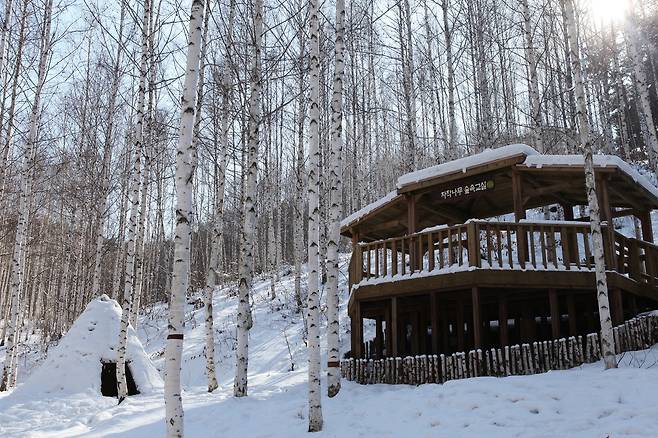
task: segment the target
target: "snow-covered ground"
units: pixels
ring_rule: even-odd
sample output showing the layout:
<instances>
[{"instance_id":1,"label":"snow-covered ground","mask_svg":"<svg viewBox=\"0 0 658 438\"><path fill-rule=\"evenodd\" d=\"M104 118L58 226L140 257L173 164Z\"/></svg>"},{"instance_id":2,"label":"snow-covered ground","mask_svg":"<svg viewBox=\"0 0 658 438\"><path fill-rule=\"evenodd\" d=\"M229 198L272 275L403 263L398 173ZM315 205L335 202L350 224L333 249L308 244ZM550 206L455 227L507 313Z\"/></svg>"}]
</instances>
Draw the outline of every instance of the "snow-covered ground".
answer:
<instances>
[{"instance_id":1,"label":"snow-covered ground","mask_svg":"<svg viewBox=\"0 0 658 438\"><path fill-rule=\"evenodd\" d=\"M323 398L324 430L316 436L334 437L381 436L445 437L574 436L583 437L658 436L658 345L649 350L624 354L620 369L603 372L601 363L539 375L470 379L420 387L380 385L363 386L344 381L340 395L333 399ZM228 288L215 295L215 312L219 389L209 395L205 390L203 343L203 311L188 305L182 380L184 385L185 425L187 437L298 437L307 436L306 359L302 316L293 309L293 277L285 272L277 286L277 299L268 298L269 280L264 278L256 282L253 296L254 324L250 338L249 397L237 400L231 396L234 359L233 342L236 301ZM83 436L151 437L164 435L164 408L161 390L151 394L134 396L117 407L114 399L84 394L56 396L18 390L10 394L0 394L0 437ZM162 370L164 341L166 330L166 307L159 305L140 317L137 333L156 366ZM343 258L341 281L343 349L350 349L345 305L347 297L345 271L348 258ZM25 379L30 367L20 377Z\"/></svg>"}]
</instances>

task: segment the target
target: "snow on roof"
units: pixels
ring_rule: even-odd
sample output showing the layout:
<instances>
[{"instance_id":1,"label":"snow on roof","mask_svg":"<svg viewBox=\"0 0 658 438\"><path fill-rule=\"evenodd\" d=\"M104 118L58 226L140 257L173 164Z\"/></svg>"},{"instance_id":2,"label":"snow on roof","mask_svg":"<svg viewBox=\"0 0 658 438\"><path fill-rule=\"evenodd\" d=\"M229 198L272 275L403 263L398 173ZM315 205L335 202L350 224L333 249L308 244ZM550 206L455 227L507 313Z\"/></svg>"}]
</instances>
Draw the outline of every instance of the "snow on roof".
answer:
<instances>
[{"instance_id":1,"label":"snow on roof","mask_svg":"<svg viewBox=\"0 0 658 438\"><path fill-rule=\"evenodd\" d=\"M470 169L489 162L512 157L518 155L533 156L539 154L536 150L529 146L524 144L513 144L494 149L487 149L480 153L472 155L419 170L400 176L397 181L397 188L401 188L407 185L435 178L460 171L465 173Z\"/></svg>"},{"instance_id":2,"label":"snow on roof","mask_svg":"<svg viewBox=\"0 0 658 438\"><path fill-rule=\"evenodd\" d=\"M25 382L16 389L15 393L24 395L33 394L69 394L88 393L101 397L101 377L102 361L116 361L116 350L121 314L121 308L117 302L106 295L102 295L90 302L57 346L50 351L46 359ZM164 386L161 377L147 355L133 328L129 325L126 355L134 381L140 393L146 394Z\"/></svg>"},{"instance_id":3,"label":"snow on roof","mask_svg":"<svg viewBox=\"0 0 658 438\"><path fill-rule=\"evenodd\" d=\"M641 174L632 166L617 156L611 155L594 155L593 158L595 167L616 167L634 180L655 197L658 198L658 188L648 180L645 176ZM564 167L565 166L584 166L584 155L535 155L528 156L522 165L528 167L533 167L538 168L556 166Z\"/></svg>"},{"instance_id":4,"label":"snow on roof","mask_svg":"<svg viewBox=\"0 0 658 438\"><path fill-rule=\"evenodd\" d=\"M367 205L361 209L353 213L341 221L340 227L342 228L349 225L357 221L368 214L380 207L388 203L397 197L397 190L394 190L383 197Z\"/></svg>"}]
</instances>

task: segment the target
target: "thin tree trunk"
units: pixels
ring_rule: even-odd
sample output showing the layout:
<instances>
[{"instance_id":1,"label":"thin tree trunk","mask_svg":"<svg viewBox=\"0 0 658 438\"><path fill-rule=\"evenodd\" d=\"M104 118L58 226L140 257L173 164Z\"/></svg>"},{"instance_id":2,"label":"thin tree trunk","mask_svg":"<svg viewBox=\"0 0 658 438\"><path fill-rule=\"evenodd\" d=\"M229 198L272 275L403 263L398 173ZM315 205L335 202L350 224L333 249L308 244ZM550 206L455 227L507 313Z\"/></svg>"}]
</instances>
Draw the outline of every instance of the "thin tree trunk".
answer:
<instances>
[{"instance_id":1,"label":"thin tree trunk","mask_svg":"<svg viewBox=\"0 0 658 438\"><path fill-rule=\"evenodd\" d=\"M141 165L143 146L145 111L144 107L147 69L149 21L151 4L149 0L144 0L144 5L142 29L142 49L140 65L140 75L137 106L137 118L133 162L133 171L131 181L131 209L126 235L127 241L124 286L122 301L122 314L117 345L117 360L116 371L118 403L122 402L127 396L127 386L125 368L126 354L127 332L131 314L133 297L135 289L135 279L134 270L137 239L137 225L140 199Z\"/></svg>"},{"instance_id":2,"label":"thin tree trunk","mask_svg":"<svg viewBox=\"0 0 658 438\"><path fill-rule=\"evenodd\" d=\"M345 4L344 0L336 0L336 22L335 63L331 109L331 148L329 162L330 172L330 190L329 194L330 210L330 227L328 235L327 252L327 279L326 290L328 327L327 328L327 342L328 356L327 373L328 397L334 397L340 390L340 371L339 304L338 281L339 268L338 263L338 248L340 236L340 220L342 200L342 153L343 145L342 132L343 107L344 54L345 50L344 42Z\"/></svg>"},{"instance_id":3,"label":"thin tree trunk","mask_svg":"<svg viewBox=\"0 0 658 438\"><path fill-rule=\"evenodd\" d=\"M261 45L263 30L263 0L254 0L253 4L254 12L254 37L253 46L254 54L250 71L250 92L249 103L247 171L244 194L244 211L242 241L242 256L240 263L238 292L239 296L237 323L236 371L234 383L234 397L242 397L247 395L248 383L248 345L249 331L253 324L250 305L250 296L253 273L253 254L255 227L255 204L259 135L261 119Z\"/></svg>"},{"instance_id":4,"label":"thin tree trunk","mask_svg":"<svg viewBox=\"0 0 658 438\"><path fill-rule=\"evenodd\" d=\"M574 89L576 101L577 119L580 126L580 139L584 152L586 185L590 214L590 219L597 285L597 296L601 329L601 345L605 368L608 369L617 367L612 331L612 323L610 315L607 281L605 267L599 205L597 196L589 124L586 107L586 102L577 37L577 31L572 0L560 0L563 2L569 43L569 56L571 61L574 78Z\"/></svg>"},{"instance_id":5,"label":"thin tree trunk","mask_svg":"<svg viewBox=\"0 0 658 438\"><path fill-rule=\"evenodd\" d=\"M320 186L319 175L320 158L319 143L319 71L320 67L319 56L319 36L318 0L309 0L310 27L309 31L311 40L310 51L310 107L309 142L308 200L309 204L308 245L308 348L309 433L322 430L322 416L320 386L320 353L319 330L319 280L318 276L319 262L319 222L320 218L319 203L319 190Z\"/></svg>"},{"instance_id":6,"label":"thin tree trunk","mask_svg":"<svg viewBox=\"0 0 658 438\"><path fill-rule=\"evenodd\" d=\"M0 381L0 391L4 391L15 385L17 377L17 364L18 360L16 349L20 313L21 293L24 286L24 273L27 247L28 231L30 219L30 208L33 196L33 190L34 170L36 154L36 144L38 140L38 130L41 113L41 96L47 73L47 64L51 48L52 0L48 0L45 6L41 37L41 43L37 82L34 94L34 99L31 111L29 128L21 178L21 189L19 205L19 214L15 242L12 254L12 270L10 284L11 308L11 315L7 329L7 335L6 354Z\"/></svg>"},{"instance_id":7,"label":"thin tree trunk","mask_svg":"<svg viewBox=\"0 0 658 438\"><path fill-rule=\"evenodd\" d=\"M174 242L174 262L169 310L168 333L165 350L165 420L167 438L182 437L184 428L180 378L184 331L184 304L189 281L192 208L192 193L196 154L193 137L195 110L198 86L204 4L204 0L193 0L191 9L185 79L181 101L180 124L177 147L175 184L176 190L176 224Z\"/></svg>"}]
</instances>

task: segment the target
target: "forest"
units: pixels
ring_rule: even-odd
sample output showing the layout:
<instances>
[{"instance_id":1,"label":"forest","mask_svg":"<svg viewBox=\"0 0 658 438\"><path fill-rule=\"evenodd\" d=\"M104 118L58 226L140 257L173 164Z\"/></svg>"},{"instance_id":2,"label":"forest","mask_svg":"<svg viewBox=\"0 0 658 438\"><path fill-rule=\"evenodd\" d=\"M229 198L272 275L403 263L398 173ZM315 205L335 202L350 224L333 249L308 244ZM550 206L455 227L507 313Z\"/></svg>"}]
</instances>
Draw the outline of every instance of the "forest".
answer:
<instances>
[{"instance_id":1,"label":"forest","mask_svg":"<svg viewBox=\"0 0 658 438\"><path fill-rule=\"evenodd\" d=\"M339 268L341 254L351 251L351 241L340 236L340 220L391 192L402 174L511 144L527 144L543 154L616 155L655 184L658 165L658 2L652 0L257 0L2 0L0 25L0 345L4 350L0 392L22 384L21 356L44 355L60 341L91 301L105 294L122 305L116 352L119 404L128 394L125 372L127 338L149 311L165 302L168 311L164 388L168 437L184 435L180 375L187 305L197 305L205 323L204 358L208 392L216 391L213 303L220 288L237 301L235 317L230 323L235 360L232 395L248 395L248 367L254 284L267 282L267 299L276 300L303 319L303 342L308 351L308 431L322 430L320 354L331 363L342 359L345 328L339 328L344 273ZM326 373L329 397L340 392L340 369L329 366ZM292 278L290 291L281 285L283 276Z\"/></svg>"}]
</instances>

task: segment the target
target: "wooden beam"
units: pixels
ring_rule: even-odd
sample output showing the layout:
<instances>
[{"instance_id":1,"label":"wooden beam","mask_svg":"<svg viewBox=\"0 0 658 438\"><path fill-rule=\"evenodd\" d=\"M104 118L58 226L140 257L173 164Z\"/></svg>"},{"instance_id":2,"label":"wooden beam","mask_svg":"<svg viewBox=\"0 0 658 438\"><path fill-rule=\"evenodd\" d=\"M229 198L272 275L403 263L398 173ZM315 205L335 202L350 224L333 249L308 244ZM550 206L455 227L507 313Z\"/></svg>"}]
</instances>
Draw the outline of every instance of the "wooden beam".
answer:
<instances>
[{"instance_id":1,"label":"wooden beam","mask_svg":"<svg viewBox=\"0 0 658 438\"><path fill-rule=\"evenodd\" d=\"M546 186L546 185L531 189L533 191L525 191L527 194L523 198L523 205L527 204L529 200L537 197L547 195L556 196L559 192L572 186L574 182L568 181L559 183Z\"/></svg>"},{"instance_id":2,"label":"wooden beam","mask_svg":"<svg viewBox=\"0 0 658 438\"><path fill-rule=\"evenodd\" d=\"M463 223L468 219L467 215L461 210L456 207L439 206L435 205L431 207L425 204L421 203L416 206L434 215L436 215L448 220L448 222Z\"/></svg>"},{"instance_id":3,"label":"wooden beam","mask_svg":"<svg viewBox=\"0 0 658 438\"><path fill-rule=\"evenodd\" d=\"M471 290L472 299L473 319L473 330L474 348L478 349L482 347L481 331L482 325L480 303L480 292L478 287L474 286Z\"/></svg>"},{"instance_id":4,"label":"wooden beam","mask_svg":"<svg viewBox=\"0 0 658 438\"><path fill-rule=\"evenodd\" d=\"M552 339L559 339L560 335L560 319L559 304L557 292L555 289L549 289L549 302L551 319Z\"/></svg>"},{"instance_id":5,"label":"wooden beam","mask_svg":"<svg viewBox=\"0 0 658 438\"><path fill-rule=\"evenodd\" d=\"M353 342L352 348L353 354L355 358L362 358L363 327L363 323L361 314L360 303L356 300L355 307L355 314L352 320Z\"/></svg>"}]
</instances>

